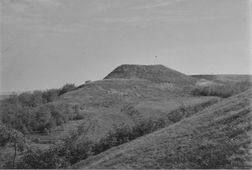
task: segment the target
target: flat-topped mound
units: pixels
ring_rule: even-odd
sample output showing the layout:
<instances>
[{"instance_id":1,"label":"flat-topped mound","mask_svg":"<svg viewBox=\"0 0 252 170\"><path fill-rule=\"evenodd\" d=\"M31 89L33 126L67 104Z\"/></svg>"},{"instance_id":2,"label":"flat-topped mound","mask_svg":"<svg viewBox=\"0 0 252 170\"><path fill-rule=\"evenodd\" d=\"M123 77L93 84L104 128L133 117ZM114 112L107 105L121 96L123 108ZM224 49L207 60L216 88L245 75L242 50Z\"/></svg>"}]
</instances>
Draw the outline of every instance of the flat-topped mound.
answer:
<instances>
[{"instance_id":1,"label":"flat-topped mound","mask_svg":"<svg viewBox=\"0 0 252 170\"><path fill-rule=\"evenodd\" d=\"M186 86L187 85L192 85L196 82L194 78L174 70L166 67L162 65L121 65L114 70L108 75L103 79L144 79L149 80L153 82L160 83L171 83L173 84Z\"/></svg>"}]
</instances>

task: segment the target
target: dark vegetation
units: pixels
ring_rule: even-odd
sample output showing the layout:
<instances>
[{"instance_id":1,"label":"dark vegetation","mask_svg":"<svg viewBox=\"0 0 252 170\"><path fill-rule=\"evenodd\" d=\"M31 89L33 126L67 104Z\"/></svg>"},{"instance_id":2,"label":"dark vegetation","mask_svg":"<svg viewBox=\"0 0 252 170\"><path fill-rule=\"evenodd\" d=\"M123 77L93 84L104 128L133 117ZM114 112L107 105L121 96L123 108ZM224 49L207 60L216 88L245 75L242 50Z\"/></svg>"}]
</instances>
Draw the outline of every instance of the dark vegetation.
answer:
<instances>
[{"instance_id":1,"label":"dark vegetation","mask_svg":"<svg viewBox=\"0 0 252 170\"><path fill-rule=\"evenodd\" d=\"M245 91L251 87L252 87L252 83L249 81L244 81L242 82L231 83L227 84L215 85L201 86L197 86L192 90L192 94L198 96L216 96L224 98L227 98L234 95L242 92Z\"/></svg>"},{"instance_id":2,"label":"dark vegetation","mask_svg":"<svg viewBox=\"0 0 252 170\"><path fill-rule=\"evenodd\" d=\"M118 126L120 127L115 127L113 132L108 133L108 135L99 142L100 143L95 144L92 150L95 155L100 153L115 146L122 145L120 144L126 143L137 138L155 131L164 127L165 127L165 122L163 119L153 120L149 119L148 121L144 121L140 123L132 128L128 127L124 125Z\"/></svg>"},{"instance_id":3,"label":"dark vegetation","mask_svg":"<svg viewBox=\"0 0 252 170\"><path fill-rule=\"evenodd\" d=\"M128 127L124 125L116 127L115 126L115 130L109 133L102 139L96 143L89 141L85 141L80 144L75 143L79 136L87 131L87 129L85 130L83 126L80 126L76 132L71 133L71 135L48 149L44 150L36 148L30 147L23 152L23 156L20 157L15 166L16 168L29 169L43 169L62 168L66 168L78 162L91 156L96 155L110 148L130 141L144 135L152 132L165 126L165 122L161 119L155 121L151 120L143 122L136 126L132 128ZM5 168L11 168L13 167L10 161L5 164Z\"/></svg>"},{"instance_id":4,"label":"dark vegetation","mask_svg":"<svg viewBox=\"0 0 252 170\"><path fill-rule=\"evenodd\" d=\"M178 110L174 110L167 118L160 118L155 120L151 119L141 122L131 128L123 124L113 128L114 130L109 132L107 135L98 142L92 142L88 140L81 143L75 143L80 135L85 134L88 130L89 127L85 128L83 125L79 127L77 131L72 133L69 137L58 143L46 150L42 150L37 148L30 148L25 151L16 166L19 168L30 168L34 169L39 168L65 168L70 166L82 160L86 159L91 156L99 154L113 147L123 144L150 133L162 128L166 127L166 119L170 122L176 123L182 119L182 118L190 116L210 105L211 105L217 101L210 101L205 103L194 106L188 106L182 105Z\"/></svg>"},{"instance_id":5,"label":"dark vegetation","mask_svg":"<svg viewBox=\"0 0 252 170\"><path fill-rule=\"evenodd\" d=\"M20 132L16 130L9 128L3 125L0 125L0 147L7 147L5 146L12 147L14 151L14 152L13 156L5 163L5 166L8 168L16 168L16 160L18 152L23 152L26 148L27 147L26 142L24 135ZM4 168L2 167L0 166L0 168Z\"/></svg>"},{"instance_id":6,"label":"dark vegetation","mask_svg":"<svg viewBox=\"0 0 252 170\"><path fill-rule=\"evenodd\" d=\"M25 134L36 133L44 133L48 132L52 128L56 126L60 125L70 119L80 119L81 117L75 108L76 115L71 118L68 114L73 106L74 108L77 106L63 105L58 106L50 103L56 100L61 95L65 93L74 89L76 87L72 84L67 84L60 89L53 89L45 91L35 91L31 93L27 92L22 93L18 95L14 94L5 99L1 103L1 122L7 126L14 129L18 130Z\"/></svg>"}]
</instances>

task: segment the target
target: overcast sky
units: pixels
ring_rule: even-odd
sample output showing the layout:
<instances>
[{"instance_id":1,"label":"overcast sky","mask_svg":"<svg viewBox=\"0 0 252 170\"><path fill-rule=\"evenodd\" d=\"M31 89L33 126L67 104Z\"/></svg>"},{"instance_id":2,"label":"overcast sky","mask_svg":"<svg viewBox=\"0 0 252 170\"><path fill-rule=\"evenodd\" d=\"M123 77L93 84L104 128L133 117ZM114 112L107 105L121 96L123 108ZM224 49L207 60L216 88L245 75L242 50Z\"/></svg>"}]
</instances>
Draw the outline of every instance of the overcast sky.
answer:
<instances>
[{"instance_id":1,"label":"overcast sky","mask_svg":"<svg viewBox=\"0 0 252 170\"><path fill-rule=\"evenodd\" d=\"M161 64L187 74L209 74L228 73L249 74L249 0L243 0L1 0L1 24L2 30L1 34L2 46L1 65L2 91L19 91L39 89L46 89L60 87L66 83L82 84L87 80L98 80L104 77L116 67L122 64ZM158 56L156 61L153 59Z\"/></svg>"}]
</instances>

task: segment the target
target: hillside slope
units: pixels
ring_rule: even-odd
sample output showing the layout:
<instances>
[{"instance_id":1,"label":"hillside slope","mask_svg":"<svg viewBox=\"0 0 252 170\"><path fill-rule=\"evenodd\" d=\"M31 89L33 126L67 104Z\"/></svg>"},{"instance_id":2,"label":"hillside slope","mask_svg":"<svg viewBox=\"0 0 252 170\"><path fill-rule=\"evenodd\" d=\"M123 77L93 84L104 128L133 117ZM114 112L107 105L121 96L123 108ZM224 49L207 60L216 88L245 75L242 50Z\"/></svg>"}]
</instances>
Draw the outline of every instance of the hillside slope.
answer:
<instances>
[{"instance_id":1,"label":"hillside slope","mask_svg":"<svg viewBox=\"0 0 252 170\"><path fill-rule=\"evenodd\" d=\"M170 83L181 86L192 85L196 82L195 81L194 78L186 75L177 71L173 70L162 65L121 65L114 70L108 75L103 79L144 79L149 80L153 82L159 83L163 82Z\"/></svg>"},{"instance_id":2,"label":"hillside slope","mask_svg":"<svg viewBox=\"0 0 252 170\"><path fill-rule=\"evenodd\" d=\"M85 85L76 90L64 94L55 104L56 105L65 104L74 106L78 105L80 109L79 111L81 115L83 115L82 123L88 127L91 123L93 128L88 132L88 136L95 140L102 138L108 132L113 130L115 126L118 127L122 124L132 127L141 121L163 118L168 115L172 111L178 109L183 105L192 107L206 103L212 104L218 101L216 97L195 97L180 90L182 89L164 84L159 84L146 80L116 79L108 79L94 82Z\"/></svg>"},{"instance_id":3,"label":"hillside slope","mask_svg":"<svg viewBox=\"0 0 252 170\"><path fill-rule=\"evenodd\" d=\"M232 74L218 74L214 75L192 75L191 77L198 79L203 79L215 82L216 83L224 83L224 84L228 83L232 83L248 81L252 81L252 75L242 75L236 74L238 75Z\"/></svg>"},{"instance_id":4,"label":"hillside slope","mask_svg":"<svg viewBox=\"0 0 252 170\"><path fill-rule=\"evenodd\" d=\"M117 68L122 68L127 70L127 73L138 73L135 75L147 77L146 79L140 78L112 78L114 73L112 71L110 78L86 83L73 90L66 93L60 96L59 99L50 104L60 108L65 108L66 116L69 117L76 117L80 119L77 124L73 119L62 126L52 130L50 134L46 136L36 136L46 143L52 143L58 139L62 139L79 126L89 127L93 125L87 133L82 135L87 136L91 138L91 140L97 141L105 136L109 132L114 130L114 127L119 127L123 124L132 127L141 122L151 119L158 119L168 115L172 111L176 110L185 105L192 107L208 103L218 102L216 97L202 97L192 96L189 92L184 89L193 86L194 79L190 77L160 65L153 66L123 65ZM152 78L159 80L157 81L152 81ZM81 136L79 142L81 142L83 137ZM163 82L162 79L167 80Z\"/></svg>"},{"instance_id":5,"label":"hillside slope","mask_svg":"<svg viewBox=\"0 0 252 170\"><path fill-rule=\"evenodd\" d=\"M115 168L143 169L148 168L164 168L168 169L175 168L206 168L210 169L215 168L248 168L247 164L251 156L248 152L251 141L251 120L252 116L251 109L251 103L252 91L248 90L240 94L224 100L184 120L148 135L144 136L130 142L111 149L74 165L73 168L80 168L93 169L104 168L108 169Z\"/></svg>"}]
</instances>

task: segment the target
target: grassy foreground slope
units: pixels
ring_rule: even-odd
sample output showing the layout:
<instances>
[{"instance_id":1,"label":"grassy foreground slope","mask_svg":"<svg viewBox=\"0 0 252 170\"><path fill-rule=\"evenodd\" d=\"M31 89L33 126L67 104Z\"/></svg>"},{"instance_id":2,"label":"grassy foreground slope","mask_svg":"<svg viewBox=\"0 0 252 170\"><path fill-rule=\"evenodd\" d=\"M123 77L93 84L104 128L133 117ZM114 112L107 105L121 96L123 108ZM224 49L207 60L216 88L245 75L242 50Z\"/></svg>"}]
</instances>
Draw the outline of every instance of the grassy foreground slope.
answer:
<instances>
[{"instance_id":1,"label":"grassy foreground slope","mask_svg":"<svg viewBox=\"0 0 252 170\"><path fill-rule=\"evenodd\" d=\"M130 142L111 149L74 165L73 168L85 168L89 169L96 168L150 168L223 168L249 168L248 162L250 161L251 156L249 152L251 140L251 119L252 115L251 110L251 103L252 91L248 90L240 94L224 100L190 117L172 125L148 135L139 138Z\"/></svg>"}]
</instances>

